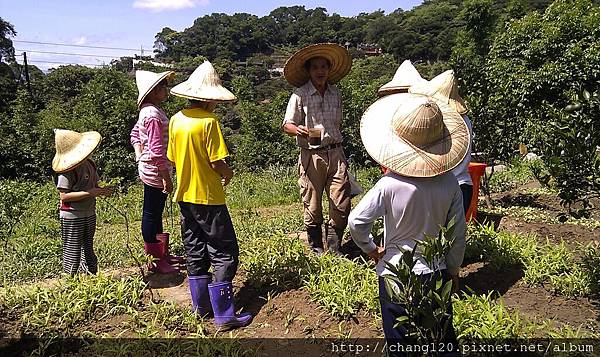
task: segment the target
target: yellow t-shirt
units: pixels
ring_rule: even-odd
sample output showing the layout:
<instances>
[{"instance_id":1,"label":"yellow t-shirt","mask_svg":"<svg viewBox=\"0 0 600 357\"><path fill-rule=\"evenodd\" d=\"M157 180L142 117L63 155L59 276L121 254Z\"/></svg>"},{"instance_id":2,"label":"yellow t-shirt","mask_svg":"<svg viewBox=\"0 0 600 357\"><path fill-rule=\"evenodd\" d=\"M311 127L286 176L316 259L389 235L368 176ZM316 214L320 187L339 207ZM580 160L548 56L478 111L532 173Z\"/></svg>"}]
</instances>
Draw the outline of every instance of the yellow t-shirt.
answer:
<instances>
[{"instance_id":1,"label":"yellow t-shirt","mask_svg":"<svg viewBox=\"0 0 600 357\"><path fill-rule=\"evenodd\" d=\"M177 178L177 187L172 201L177 202L181 201L195 204L214 205L225 205L225 196L220 176L209 164L224 159L229 155L218 121L215 115L199 108L181 110L171 118L169 128L169 139L167 153L168 159L175 163Z\"/></svg>"}]
</instances>

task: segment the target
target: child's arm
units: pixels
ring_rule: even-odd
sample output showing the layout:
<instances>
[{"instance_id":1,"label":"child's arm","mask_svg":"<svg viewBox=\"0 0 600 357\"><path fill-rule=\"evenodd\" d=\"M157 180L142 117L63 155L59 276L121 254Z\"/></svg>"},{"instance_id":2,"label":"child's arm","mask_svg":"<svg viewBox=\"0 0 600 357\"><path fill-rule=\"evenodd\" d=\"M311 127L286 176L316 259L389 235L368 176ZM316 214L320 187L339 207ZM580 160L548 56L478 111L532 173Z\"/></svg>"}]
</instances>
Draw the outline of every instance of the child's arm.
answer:
<instances>
[{"instance_id":1,"label":"child's arm","mask_svg":"<svg viewBox=\"0 0 600 357\"><path fill-rule=\"evenodd\" d=\"M67 190L59 188L60 198L61 202L70 202L79 201L88 198L92 197L105 196L109 196L113 193L113 189L108 187L104 188L96 187L86 191L74 191L70 192Z\"/></svg>"},{"instance_id":2,"label":"child's arm","mask_svg":"<svg viewBox=\"0 0 600 357\"><path fill-rule=\"evenodd\" d=\"M225 161L226 160L217 160L219 161L211 162L210 164L213 170L217 172L222 178L223 180L223 186L226 186L230 181L234 174L233 171Z\"/></svg>"},{"instance_id":3,"label":"child's arm","mask_svg":"<svg viewBox=\"0 0 600 357\"><path fill-rule=\"evenodd\" d=\"M143 149L143 148L142 144L138 143L133 145L135 154L135 159L137 163L140 159Z\"/></svg>"},{"instance_id":4,"label":"child's arm","mask_svg":"<svg viewBox=\"0 0 600 357\"><path fill-rule=\"evenodd\" d=\"M143 149L139 135L139 129L137 123L136 124L132 129L130 135L130 141L134 149L135 153L135 157L136 163L140 159Z\"/></svg>"}]
</instances>

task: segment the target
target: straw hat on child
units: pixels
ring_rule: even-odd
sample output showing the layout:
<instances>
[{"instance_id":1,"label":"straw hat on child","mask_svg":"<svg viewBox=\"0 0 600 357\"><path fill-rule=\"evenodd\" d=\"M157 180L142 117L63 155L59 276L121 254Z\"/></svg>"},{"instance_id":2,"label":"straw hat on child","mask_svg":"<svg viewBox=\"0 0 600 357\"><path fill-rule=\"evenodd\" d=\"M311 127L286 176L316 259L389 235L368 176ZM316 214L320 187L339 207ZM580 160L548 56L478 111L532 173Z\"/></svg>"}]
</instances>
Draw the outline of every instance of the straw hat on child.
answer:
<instances>
[{"instance_id":1,"label":"straw hat on child","mask_svg":"<svg viewBox=\"0 0 600 357\"><path fill-rule=\"evenodd\" d=\"M52 162L52 169L59 174L70 170L76 167L91 155L98 146L102 138L98 132L92 131L81 133L69 130L58 129L54 129L55 137L55 143L56 153Z\"/></svg>"},{"instance_id":2,"label":"straw hat on child","mask_svg":"<svg viewBox=\"0 0 600 357\"><path fill-rule=\"evenodd\" d=\"M137 70L135 73L136 79L136 83L138 90L138 95L137 104L139 108L145 98L156 86L159 83L164 79L168 79L172 78L176 73L172 71L168 71L159 73L150 72L152 71Z\"/></svg>"},{"instance_id":3,"label":"straw hat on child","mask_svg":"<svg viewBox=\"0 0 600 357\"><path fill-rule=\"evenodd\" d=\"M305 84L310 80L310 76L304 65L310 58L321 57L327 59L331 66L329 74L328 82L333 84L336 83L349 73L352 65L352 59L346 48L334 43L319 43L305 47L293 54L286 62L284 68L284 76L289 83L296 87L300 87Z\"/></svg>"},{"instance_id":4,"label":"straw hat on child","mask_svg":"<svg viewBox=\"0 0 600 357\"><path fill-rule=\"evenodd\" d=\"M410 88L409 92L431 96L448 104L461 115L467 114L468 109L465 103L459 94L457 81L456 81L453 70L448 70L435 77L430 81L422 84L416 85Z\"/></svg>"},{"instance_id":5,"label":"straw hat on child","mask_svg":"<svg viewBox=\"0 0 600 357\"><path fill-rule=\"evenodd\" d=\"M470 139L470 135L465 122L459 114L447 104L437 102L432 98L424 95L405 93L398 93L381 98L369 107L362 117L360 127L361 138L366 149L370 156L381 165L400 175L414 177L433 177L451 170L461 162L466 154Z\"/></svg>"},{"instance_id":6,"label":"straw hat on child","mask_svg":"<svg viewBox=\"0 0 600 357\"><path fill-rule=\"evenodd\" d=\"M379 97L400 92L407 92L410 87L414 85L428 83L421 76L410 60L405 60L398 68L392 80L380 87L377 93Z\"/></svg>"},{"instance_id":7,"label":"straw hat on child","mask_svg":"<svg viewBox=\"0 0 600 357\"><path fill-rule=\"evenodd\" d=\"M188 99L215 102L232 102L237 100L236 96L222 85L218 74L213 66L209 61L205 61L193 72L187 80L177 85L171 89L171 94Z\"/></svg>"}]
</instances>

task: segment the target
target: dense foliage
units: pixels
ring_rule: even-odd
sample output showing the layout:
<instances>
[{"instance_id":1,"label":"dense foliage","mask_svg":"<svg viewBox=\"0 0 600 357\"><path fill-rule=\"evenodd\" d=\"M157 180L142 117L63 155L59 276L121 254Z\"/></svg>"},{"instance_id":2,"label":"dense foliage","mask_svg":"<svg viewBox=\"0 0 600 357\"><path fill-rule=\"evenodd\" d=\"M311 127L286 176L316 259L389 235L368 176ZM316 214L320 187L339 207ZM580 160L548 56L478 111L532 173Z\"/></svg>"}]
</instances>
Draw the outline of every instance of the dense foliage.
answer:
<instances>
[{"instance_id":1,"label":"dense foliage","mask_svg":"<svg viewBox=\"0 0 600 357\"><path fill-rule=\"evenodd\" d=\"M171 64L177 73L176 83L184 80L196 66L207 58L213 62L226 86L234 91L240 100L236 105L217 108L232 155L232 161L237 169L257 170L276 164L291 165L296 161L297 151L293 139L282 133L280 126L292 87L272 68L281 67L290 52L307 44L323 41L332 41L348 46L354 58L353 69L338 85L343 95L343 132L347 156L360 165L371 163L360 142L359 123L363 112L376 98L376 89L391 78L401 60L411 59L426 79L452 67L458 76L462 92L468 103L476 134L474 151L482 153L486 163L510 162L521 143L540 154L549 174L544 182L558 186L565 204L586 209L590 197L598 194L598 96L600 73L600 15L593 0L557 1L550 6L547 0L429 0L409 11L361 13L353 18L330 14L323 8L307 9L303 6L281 7L262 17L248 14L212 14L198 18L191 27L179 32L166 28L156 35L155 49L158 58ZM49 164L53 153L53 128L59 127L77 130L99 130L105 139L96 157L104 175L132 180L137 176L130 157L129 131L136 119L136 90L132 75L132 60L125 58L112 62L110 68L94 69L76 66L63 66L44 74L33 66L29 68L32 92L28 91L22 74L23 68L14 61L12 41L16 29L0 18L0 84L1 135L5 138L0 144L0 177L45 180L51 175ZM377 43L385 55L368 57L355 47L362 43ZM171 98L163 106L169 116L185 105L185 99ZM143 62L135 68L160 71L165 69Z\"/></svg>"}]
</instances>

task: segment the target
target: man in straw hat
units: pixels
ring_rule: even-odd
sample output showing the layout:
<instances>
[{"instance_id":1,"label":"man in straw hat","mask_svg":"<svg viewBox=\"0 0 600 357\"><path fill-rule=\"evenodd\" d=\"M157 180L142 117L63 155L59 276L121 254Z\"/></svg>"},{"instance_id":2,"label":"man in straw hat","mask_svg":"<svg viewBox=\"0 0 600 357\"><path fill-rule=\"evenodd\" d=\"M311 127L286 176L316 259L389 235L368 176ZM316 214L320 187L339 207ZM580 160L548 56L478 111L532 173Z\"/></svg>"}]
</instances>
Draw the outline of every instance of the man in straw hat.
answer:
<instances>
[{"instance_id":1,"label":"man in straw hat","mask_svg":"<svg viewBox=\"0 0 600 357\"><path fill-rule=\"evenodd\" d=\"M448 70L435 77L429 82L420 83L411 87L409 90L412 93L424 94L432 97L437 101L447 104L461 115L467 126L471 137L466 155L461 163L456 167L452 171L458 181L463 197L463 203L465 215L469 208L473 193L473 183L470 175L468 169L471 158L472 147L474 135L471 121L467 115L468 109L462 98L459 95L457 82L455 78L453 70Z\"/></svg>"},{"instance_id":2,"label":"man in straw hat","mask_svg":"<svg viewBox=\"0 0 600 357\"><path fill-rule=\"evenodd\" d=\"M101 142L101 135L95 131L81 133L69 130L55 129L55 139L56 153L52 162L52 169L58 174L57 181L57 186L60 196L60 204L59 213L63 246L63 268L65 272L72 275L76 274L80 267L87 273L97 274L97 259L93 247L93 239L95 234L96 218L96 197L112 195L113 189L109 187L102 188L98 186L99 179L95 164L90 158Z\"/></svg>"},{"instance_id":3,"label":"man in straw hat","mask_svg":"<svg viewBox=\"0 0 600 357\"><path fill-rule=\"evenodd\" d=\"M223 87L216 71L210 62L206 61L191 74L188 80L172 88L170 93L190 100L190 107L179 112L171 118L169 132L168 159L175 163L177 175L177 186L173 200L179 203L182 220L182 241L187 254L187 270L193 309L201 316L207 316L213 311L216 325L222 329L246 326L252 321L252 314L246 313L235 315L232 281L237 271L239 250L235 231L226 204L223 186L228 184L234 173L225 161L229 154L220 128L218 119L213 112L217 103L233 102L237 99L230 91ZM215 283L211 283L212 277L208 271L212 265Z\"/></svg>"},{"instance_id":4,"label":"man in straw hat","mask_svg":"<svg viewBox=\"0 0 600 357\"><path fill-rule=\"evenodd\" d=\"M454 176L450 171L463 159L467 151L470 136L465 123L457 112L444 103L437 103L431 98L423 95L400 93L381 98L368 108L361 121L361 137L367 151L374 160L389 170L363 198L350 215L349 226L352 238L361 249L377 262L376 272L379 276L379 295L384 333L388 342L405 342L406 328L394 327L399 316L407 315L404 307L392 301L385 287L383 276L391 273L386 267L385 262L397 265L402 257L402 250L414 249L416 241L422 241L425 236L437 236L441 226L446 226L454 220L454 241L444 260L437 268L427 266L419 252L415 252L416 263L412 271L425 280L440 276L446 281L452 279L454 287L458 289L458 271L463 259L465 246L465 222L461 192ZM376 246L370 233L374 221L380 217L384 217L384 238L382 247ZM446 338L447 342L456 342L450 316Z\"/></svg>"},{"instance_id":5,"label":"man in straw hat","mask_svg":"<svg viewBox=\"0 0 600 357\"><path fill-rule=\"evenodd\" d=\"M161 273L170 273L179 272L176 268L170 265L167 258L169 249L168 233L163 233L162 217L167 197L173 188L171 176L172 165L166 156L168 137L169 120L159 105L168 98L167 80L176 74L172 71L157 73L139 70L136 73L136 83L139 93L137 103L140 110L138 120L132 129L130 136L130 140L135 152L139 175L144 187L143 209L141 226L145 252L156 259L156 263L150 264L149 270Z\"/></svg>"},{"instance_id":6,"label":"man in straw hat","mask_svg":"<svg viewBox=\"0 0 600 357\"><path fill-rule=\"evenodd\" d=\"M326 227L328 249L337 255L347 222L351 201L351 188L347 168L347 162L343 151L340 127L342 117L341 94L334 84L347 74L351 67L351 58L346 49L336 44L325 43L307 46L294 54L285 63L284 72L285 79L297 88L290 98L282 126L285 133L295 137L300 150L299 165L299 180L300 192L304 205L304 222L312 250L318 254L323 253L322 227L323 222L322 205L322 196L324 189L329 199L329 221Z\"/></svg>"}]
</instances>

